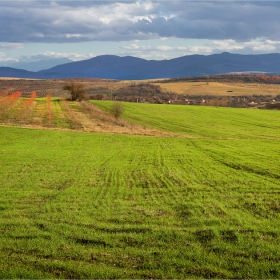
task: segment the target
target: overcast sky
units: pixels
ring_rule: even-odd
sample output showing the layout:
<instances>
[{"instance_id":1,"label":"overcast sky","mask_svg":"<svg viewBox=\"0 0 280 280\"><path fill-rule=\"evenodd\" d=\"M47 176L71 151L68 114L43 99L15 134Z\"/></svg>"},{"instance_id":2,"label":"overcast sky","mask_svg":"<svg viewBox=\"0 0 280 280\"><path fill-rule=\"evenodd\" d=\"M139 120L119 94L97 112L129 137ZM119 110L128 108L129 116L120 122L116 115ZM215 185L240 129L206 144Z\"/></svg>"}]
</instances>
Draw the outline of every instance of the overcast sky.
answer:
<instances>
[{"instance_id":1,"label":"overcast sky","mask_svg":"<svg viewBox=\"0 0 280 280\"><path fill-rule=\"evenodd\" d=\"M107 0L99 1L91 0L87 1L45 0L12 0L6 1L0 0L0 65L6 65L14 62L33 61L43 58L68 58L72 60L79 60L105 54L124 56L128 55L154 60L168 59L185 55L196 54L208 55L215 53L227 52L245 54L280 53L280 1L234 1L228 0L200 1L178 0L140 1L115 1Z\"/></svg>"}]
</instances>

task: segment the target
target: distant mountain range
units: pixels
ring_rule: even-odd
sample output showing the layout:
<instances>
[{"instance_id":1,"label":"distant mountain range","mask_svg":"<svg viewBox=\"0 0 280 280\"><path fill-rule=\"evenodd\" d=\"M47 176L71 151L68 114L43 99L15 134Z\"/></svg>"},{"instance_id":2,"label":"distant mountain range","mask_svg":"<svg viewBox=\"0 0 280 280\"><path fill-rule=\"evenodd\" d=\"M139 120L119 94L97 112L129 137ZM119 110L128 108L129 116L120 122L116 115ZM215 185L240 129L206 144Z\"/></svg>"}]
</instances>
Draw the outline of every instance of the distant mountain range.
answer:
<instances>
[{"instance_id":1,"label":"distant mountain range","mask_svg":"<svg viewBox=\"0 0 280 280\"><path fill-rule=\"evenodd\" d=\"M35 72L53 67L58 65L68 63L73 61L67 58L54 58L52 59L46 58L44 59L38 59L37 61L31 62L19 62L11 64L8 65L8 67L16 68L17 69L21 69L29 71Z\"/></svg>"},{"instance_id":2,"label":"distant mountain range","mask_svg":"<svg viewBox=\"0 0 280 280\"><path fill-rule=\"evenodd\" d=\"M102 78L134 80L158 78L169 78L189 76L196 76L220 74L235 72L250 72L276 74L280 73L280 54L244 55L225 53L211 55L190 55L168 60L163 60L159 61L153 60L147 60L130 56L122 57L111 55L104 55L81 61L65 63L45 70L34 72L7 67L0 67L0 76L5 77L34 78L59 78L82 77Z\"/></svg>"}]
</instances>

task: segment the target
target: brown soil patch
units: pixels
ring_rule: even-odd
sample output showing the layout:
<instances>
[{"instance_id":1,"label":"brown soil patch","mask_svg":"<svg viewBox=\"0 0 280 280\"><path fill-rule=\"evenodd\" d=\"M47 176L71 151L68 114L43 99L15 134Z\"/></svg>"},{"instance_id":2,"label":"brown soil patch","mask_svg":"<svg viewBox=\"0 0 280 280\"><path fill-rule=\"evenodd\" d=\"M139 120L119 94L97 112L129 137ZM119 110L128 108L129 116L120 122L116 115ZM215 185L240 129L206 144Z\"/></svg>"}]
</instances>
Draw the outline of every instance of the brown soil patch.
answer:
<instances>
[{"instance_id":1,"label":"brown soil patch","mask_svg":"<svg viewBox=\"0 0 280 280\"><path fill-rule=\"evenodd\" d=\"M76 103L80 109L71 110L72 114L72 121L75 122L80 129L77 129L87 132L108 133L119 134L138 135L157 136L178 136L180 135L172 134L154 129L148 128L140 125L134 124L122 119L117 119L98 108L96 105L87 103L86 101L81 103Z\"/></svg>"},{"instance_id":2,"label":"brown soil patch","mask_svg":"<svg viewBox=\"0 0 280 280\"><path fill-rule=\"evenodd\" d=\"M35 122L34 118L31 123L17 123L10 121L0 123L0 126L18 127L32 129L54 130L61 131L71 131L93 133L121 134L130 135L156 136L159 137L176 137L193 138L185 135L175 134L170 133L154 129L148 128L142 125L134 124L122 119L116 119L111 115L105 112L98 108L95 104L86 102L67 102L69 110L65 110L66 116L67 118L71 119L74 129L67 128L57 127L51 124L47 124L39 123L39 119Z\"/></svg>"}]
</instances>

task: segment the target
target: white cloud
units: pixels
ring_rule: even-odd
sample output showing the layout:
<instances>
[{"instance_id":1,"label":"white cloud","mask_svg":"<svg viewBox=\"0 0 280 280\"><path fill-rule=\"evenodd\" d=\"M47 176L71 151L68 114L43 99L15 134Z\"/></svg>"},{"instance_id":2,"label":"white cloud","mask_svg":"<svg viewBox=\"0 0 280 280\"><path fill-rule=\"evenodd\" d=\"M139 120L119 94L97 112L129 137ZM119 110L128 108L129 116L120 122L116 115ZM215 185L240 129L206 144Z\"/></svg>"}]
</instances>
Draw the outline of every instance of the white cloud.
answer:
<instances>
[{"instance_id":1,"label":"white cloud","mask_svg":"<svg viewBox=\"0 0 280 280\"><path fill-rule=\"evenodd\" d=\"M3 43L5 44L0 44L0 49L7 50L19 49L24 48L24 44L20 43Z\"/></svg>"},{"instance_id":2,"label":"white cloud","mask_svg":"<svg viewBox=\"0 0 280 280\"><path fill-rule=\"evenodd\" d=\"M26 0L17 2L16 7L13 1L0 1L0 25L6 27L0 29L0 37L3 42L19 43L26 42L82 42L99 40L100 41L127 41L163 38L207 39L220 41L225 40L248 41L263 38L274 41L280 40L279 26L280 22L280 1L177 1L78 1L36 1Z\"/></svg>"},{"instance_id":3,"label":"white cloud","mask_svg":"<svg viewBox=\"0 0 280 280\"><path fill-rule=\"evenodd\" d=\"M185 51L189 54L211 54L213 50L210 46L197 45L199 46L193 46L185 48Z\"/></svg>"},{"instance_id":4,"label":"white cloud","mask_svg":"<svg viewBox=\"0 0 280 280\"><path fill-rule=\"evenodd\" d=\"M66 34L66 36L65 34L66 38L79 38L84 37L80 34Z\"/></svg>"},{"instance_id":5,"label":"white cloud","mask_svg":"<svg viewBox=\"0 0 280 280\"><path fill-rule=\"evenodd\" d=\"M165 52L180 51L184 51L187 49L184 47L172 47L164 45L156 46L146 45L142 45L132 44L127 46L121 47L119 48L122 49L130 51L158 51Z\"/></svg>"},{"instance_id":6,"label":"white cloud","mask_svg":"<svg viewBox=\"0 0 280 280\"><path fill-rule=\"evenodd\" d=\"M139 50L140 48L143 49L143 47L141 47L136 44L131 44L131 45L123 47L119 47L122 49L129 50ZM146 48L145 46L144 48Z\"/></svg>"},{"instance_id":7,"label":"white cloud","mask_svg":"<svg viewBox=\"0 0 280 280\"><path fill-rule=\"evenodd\" d=\"M234 40L230 39L231 40L215 41L213 43L213 47L214 45L215 49L225 51L231 51L240 50L244 49L244 43L238 43Z\"/></svg>"},{"instance_id":8,"label":"white cloud","mask_svg":"<svg viewBox=\"0 0 280 280\"><path fill-rule=\"evenodd\" d=\"M87 59L98 54L130 55L150 59L162 59L194 54L205 54L220 53L224 51L243 54L256 53L280 52L280 34L279 30L280 22L280 1L267 1L212 0L204 1L182 0L177 1L157 0L110 0L98 1L36 0L24 0L14 1L0 1L0 33L0 52L2 52L1 61L7 60L34 61L39 59L60 57L75 60ZM44 50L55 50L56 52L44 52L38 48L29 46L35 42L44 45ZM25 51L30 53L35 50L35 55L19 55ZM83 43L89 46L93 41L92 48L82 48ZM54 47L45 47L50 43L56 43ZM74 43L81 43L81 49L77 48ZM104 47L100 47L102 43Z\"/></svg>"},{"instance_id":9,"label":"white cloud","mask_svg":"<svg viewBox=\"0 0 280 280\"><path fill-rule=\"evenodd\" d=\"M242 42L230 39L231 40L216 40L212 41L208 40L207 43L203 42L195 44L193 42L188 44L188 41L181 40L186 45L177 46L159 45L156 46L152 45L142 45L141 42L132 44L118 48L122 51L121 55L130 55L144 58L151 57L156 57L159 59L178 57L180 56L196 54L202 54L207 55L216 53L227 52L245 54L253 53L257 54L261 53L280 52L280 41L276 41L264 39L251 40L246 42ZM173 40L169 40L164 42L166 43L175 44L171 41Z\"/></svg>"},{"instance_id":10,"label":"white cloud","mask_svg":"<svg viewBox=\"0 0 280 280\"><path fill-rule=\"evenodd\" d=\"M76 61L88 59L97 56L91 53L85 54L67 52L63 53L59 52L55 52L47 51L45 52L32 55L24 55L19 57L18 59L23 62L30 61L36 61L44 59L57 58L67 58L71 60Z\"/></svg>"},{"instance_id":11,"label":"white cloud","mask_svg":"<svg viewBox=\"0 0 280 280\"><path fill-rule=\"evenodd\" d=\"M50 52L46 52L42 55L45 57L47 57L52 58L50 57L57 58L67 58L71 60L76 61L88 59L95 57L97 55L95 55L91 53L86 54L74 53L68 52L70 53L60 53Z\"/></svg>"},{"instance_id":12,"label":"white cloud","mask_svg":"<svg viewBox=\"0 0 280 280\"><path fill-rule=\"evenodd\" d=\"M1 65L13 65L16 63L26 63L35 62L52 59L56 59L67 58L73 61L78 61L88 59L97 56L91 53L85 54L83 54L68 52L63 53L59 52L55 52L45 51L47 52L30 55L22 55L15 58L13 57L9 57L4 53L0 53L0 61Z\"/></svg>"},{"instance_id":13,"label":"white cloud","mask_svg":"<svg viewBox=\"0 0 280 280\"><path fill-rule=\"evenodd\" d=\"M214 41L213 44L212 48L216 50L222 51L235 52L241 52L246 50L250 50L251 52L264 53L272 52L274 51L279 52L280 45L280 41L275 41L263 39L260 38L256 40L251 40L247 42L237 42L234 40Z\"/></svg>"},{"instance_id":14,"label":"white cloud","mask_svg":"<svg viewBox=\"0 0 280 280\"><path fill-rule=\"evenodd\" d=\"M268 52L279 51L280 43L280 41L265 40L263 41L256 41L245 43L245 46L252 49L254 51Z\"/></svg>"},{"instance_id":15,"label":"white cloud","mask_svg":"<svg viewBox=\"0 0 280 280\"><path fill-rule=\"evenodd\" d=\"M174 49L172 47L166 46L159 46L155 49L166 52L168 51L172 51Z\"/></svg>"},{"instance_id":16,"label":"white cloud","mask_svg":"<svg viewBox=\"0 0 280 280\"><path fill-rule=\"evenodd\" d=\"M14 58L7 57L5 53L0 53L0 63L4 65L11 63L19 62L18 61L18 60Z\"/></svg>"},{"instance_id":17,"label":"white cloud","mask_svg":"<svg viewBox=\"0 0 280 280\"><path fill-rule=\"evenodd\" d=\"M214 42L214 43L207 45L180 46L177 47L164 45L153 46L149 45L142 45L132 44L127 46L121 47L120 48L120 49L125 51L125 53L129 55L133 55L141 57L146 57L146 52L153 53L153 54L158 53L158 55L156 56L167 57L171 55L168 53L176 53L175 57L176 56L181 56L189 54L209 54L213 53L213 50L218 48L217 47L216 45L220 46L223 45L228 45L228 42Z\"/></svg>"}]
</instances>

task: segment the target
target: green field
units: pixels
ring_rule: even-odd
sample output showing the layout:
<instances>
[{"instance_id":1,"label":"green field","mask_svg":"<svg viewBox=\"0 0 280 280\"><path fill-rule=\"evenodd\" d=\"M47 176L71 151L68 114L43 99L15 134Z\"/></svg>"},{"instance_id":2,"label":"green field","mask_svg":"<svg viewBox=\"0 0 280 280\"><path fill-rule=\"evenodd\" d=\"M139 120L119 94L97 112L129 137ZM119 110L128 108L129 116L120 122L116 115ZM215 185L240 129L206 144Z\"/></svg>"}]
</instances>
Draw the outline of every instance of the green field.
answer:
<instances>
[{"instance_id":1,"label":"green field","mask_svg":"<svg viewBox=\"0 0 280 280\"><path fill-rule=\"evenodd\" d=\"M280 183L280 115L279 111L269 111L206 107L137 104L126 103L124 119L143 125L179 135L175 137L155 137L41 130L0 126L0 278L182 278L280 278L280 204L279 199ZM95 102L101 107L108 110L110 102Z\"/></svg>"},{"instance_id":2,"label":"green field","mask_svg":"<svg viewBox=\"0 0 280 280\"><path fill-rule=\"evenodd\" d=\"M193 106L177 105L177 106L158 104L144 104L122 103L125 108L125 113L124 117L128 120L149 127L163 130L167 132L180 134L186 136L198 138L225 139L276 139L280 140L280 112L276 111L266 110L262 111L254 109L243 109L222 107L200 106ZM104 110L109 111L112 102L95 101L94 103Z\"/></svg>"}]
</instances>

